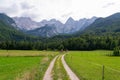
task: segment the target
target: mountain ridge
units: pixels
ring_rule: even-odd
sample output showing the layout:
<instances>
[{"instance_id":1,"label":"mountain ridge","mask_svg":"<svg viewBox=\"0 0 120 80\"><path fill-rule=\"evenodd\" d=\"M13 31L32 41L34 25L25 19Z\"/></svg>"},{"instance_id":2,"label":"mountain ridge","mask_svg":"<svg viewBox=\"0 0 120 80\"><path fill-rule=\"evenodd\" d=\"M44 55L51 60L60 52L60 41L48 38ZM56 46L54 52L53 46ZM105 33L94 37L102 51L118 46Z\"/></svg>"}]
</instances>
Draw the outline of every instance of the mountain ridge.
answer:
<instances>
[{"instance_id":1,"label":"mountain ridge","mask_svg":"<svg viewBox=\"0 0 120 80\"><path fill-rule=\"evenodd\" d=\"M119 29L120 31L120 13L117 13L113 14L107 17L103 18L99 18L94 21L96 22L94 22L89 26L87 27L89 28L84 29L86 30L82 32L84 33L97 34L101 34L111 32L116 32L116 31L120 32Z\"/></svg>"},{"instance_id":2,"label":"mountain ridge","mask_svg":"<svg viewBox=\"0 0 120 80\"><path fill-rule=\"evenodd\" d=\"M27 18L27 22L25 17L23 17L21 18L23 19L19 18L14 18L16 17L13 18L17 24L18 28L20 28L22 30L27 32L31 34L32 32L33 34L35 30L39 32L36 32L36 35L38 33L39 34L40 34L40 31L36 30L38 28L44 29L40 27L45 27L46 24L50 26L49 27L52 27L54 25L55 29L54 27L54 31L52 28L49 30L52 30L52 31L47 31L49 32L51 32L51 33L50 33L51 37L59 34L73 34L75 32L80 30L80 29L84 30L84 28L85 28L92 23L98 18L95 17L90 19L86 19L86 18L78 20L74 20L72 17L68 18L68 19L64 24L58 20L54 19L48 20L50 21L44 20L40 22L37 22L33 21L29 18L28 20ZM53 34L52 32L53 31L54 32ZM39 35L37 35L37 36L41 36ZM34 28L31 28L32 27ZM52 34L54 35L51 35Z\"/></svg>"}]
</instances>

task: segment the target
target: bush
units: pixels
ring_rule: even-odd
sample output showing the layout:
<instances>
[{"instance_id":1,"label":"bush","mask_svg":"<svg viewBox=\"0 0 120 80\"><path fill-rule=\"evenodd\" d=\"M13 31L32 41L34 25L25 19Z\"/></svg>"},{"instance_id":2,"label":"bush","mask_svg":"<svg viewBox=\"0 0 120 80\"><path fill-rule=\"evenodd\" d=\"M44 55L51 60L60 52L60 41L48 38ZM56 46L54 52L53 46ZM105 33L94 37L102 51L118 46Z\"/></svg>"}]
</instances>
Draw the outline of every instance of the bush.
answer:
<instances>
[{"instance_id":1,"label":"bush","mask_svg":"<svg viewBox=\"0 0 120 80\"><path fill-rule=\"evenodd\" d=\"M120 55L119 48L120 47L115 47L113 52L113 56L119 56Z\"/></svg>"}]
</instances>

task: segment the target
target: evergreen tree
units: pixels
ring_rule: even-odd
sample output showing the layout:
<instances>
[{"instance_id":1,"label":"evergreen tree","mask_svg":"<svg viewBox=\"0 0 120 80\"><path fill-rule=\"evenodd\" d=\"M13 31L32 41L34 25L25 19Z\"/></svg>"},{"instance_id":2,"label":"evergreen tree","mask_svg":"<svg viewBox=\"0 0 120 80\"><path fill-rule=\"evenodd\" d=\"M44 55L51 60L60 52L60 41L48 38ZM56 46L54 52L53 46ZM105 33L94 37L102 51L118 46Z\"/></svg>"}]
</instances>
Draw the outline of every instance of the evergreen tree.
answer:
<instances>
[{"instance_id":1,"label":"evergreen tree","mask_svg":"<svg viewBox=\"0 0 120 80\"><path fill-rule=\"evenodd\" d=\"M60 50L63 50L64 48L63 44L59 44L61 45L57 48Z\"/></svg>"},{"instance_id":2,"label":"evergreen tree","mask_svg":"<svg viewBox=\"0 0 120 80\"><path fill-rule=\"evenodd\" d=\"M113 52L113 56L119 56L120 55L119 48L120 47L115 47Z\"/></svg>"}]
</instances>

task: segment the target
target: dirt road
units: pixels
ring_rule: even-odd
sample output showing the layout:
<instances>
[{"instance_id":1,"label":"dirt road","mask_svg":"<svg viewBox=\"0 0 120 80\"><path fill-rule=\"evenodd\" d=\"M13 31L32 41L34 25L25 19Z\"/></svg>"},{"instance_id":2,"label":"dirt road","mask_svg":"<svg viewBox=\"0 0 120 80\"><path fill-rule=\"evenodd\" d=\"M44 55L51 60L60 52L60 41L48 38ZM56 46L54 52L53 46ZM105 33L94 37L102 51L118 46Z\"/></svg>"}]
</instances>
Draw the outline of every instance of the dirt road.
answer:
<instances>
[{"instance_id":1,"label":"dirt road","mask_svg":"<svg viewBox=\"0 0 120 80\"><path fill-rule=\"evenodd\" d=\"M51 62L49 66L44 75L43 80L53 80L52 75L51 73L54 66L54 64L56 60L56 58L59 56L56 56Z\"/></svg>"},{"instance_id":2,"label":"dirt road","mask_svg":"<svg viewBox=\"0 0 120 80\"><path fill-rule=\"evenodd\" d=\"M70 68L66 63L64 59L64 55L65 56L64 54L61 59L64 67L71 80L80 80Z\"/></svg>"},{"instance_id":3,"label":"dirt road","mask_svg":"<svg viewBox=\"0 0 120 80\"><path fill-rule=\"evenodd\" d=\"M63 57L62 58L61 57L62 63L70 79L71 80L80 80L70 68L66 63L64 59L65 54L61 56ZM54 64L55 62L58 57L59 56L61 55L56 56L54 59L53 59L48 67L48 68L45 73L43 79L44 80L53 80L52 76L51 72L52 74L52 68L53 70Z\"/></svg>"}]
</instances>

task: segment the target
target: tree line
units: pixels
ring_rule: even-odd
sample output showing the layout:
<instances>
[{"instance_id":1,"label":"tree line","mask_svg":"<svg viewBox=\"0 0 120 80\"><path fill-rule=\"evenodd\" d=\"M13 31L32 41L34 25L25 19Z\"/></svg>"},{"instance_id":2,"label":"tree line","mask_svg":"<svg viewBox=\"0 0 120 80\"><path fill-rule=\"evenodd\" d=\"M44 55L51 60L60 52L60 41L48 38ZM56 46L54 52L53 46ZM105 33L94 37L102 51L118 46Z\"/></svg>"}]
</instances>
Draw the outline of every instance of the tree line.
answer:
<instances>
[{"instance_id":1,"label":"tree line","mask_svg":"<svg viewBox=\"0 0 120 80\"><path fill-rule=\"evenodd\" d=\"M51 40L47 39L49 40L39 41L24 41L26 40L20 41L1 41L0 44L0 49L15 50L13 49L18 50L62 50L60 49L67 50L93 50L102 49L109 50L113 50L115 47L120 46L120 37L116 36L98 36L84 35L84 36L73 38L65 39L61 40L55 39Z\"/></svg>"}]
</instances>

